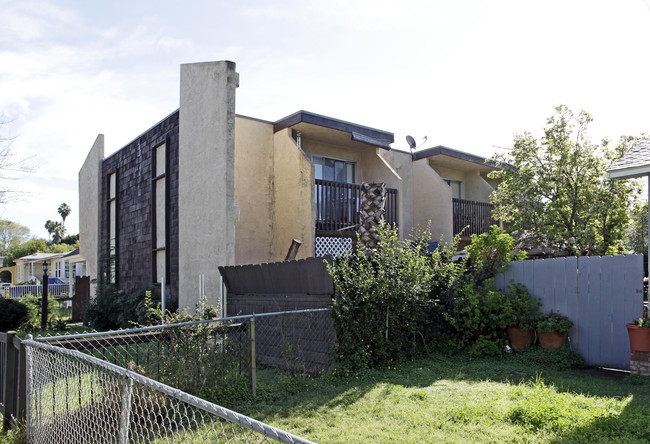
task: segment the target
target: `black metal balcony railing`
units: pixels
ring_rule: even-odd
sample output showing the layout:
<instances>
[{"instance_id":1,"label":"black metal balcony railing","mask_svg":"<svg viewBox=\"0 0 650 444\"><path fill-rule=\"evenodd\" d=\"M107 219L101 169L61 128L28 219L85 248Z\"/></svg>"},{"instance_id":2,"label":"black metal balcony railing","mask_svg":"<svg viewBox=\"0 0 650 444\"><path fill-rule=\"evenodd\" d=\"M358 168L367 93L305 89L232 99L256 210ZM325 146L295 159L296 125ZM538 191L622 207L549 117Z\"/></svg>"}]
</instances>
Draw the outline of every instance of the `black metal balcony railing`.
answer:
<instances>
[{"instance_id":1,"label":"black metal balcony railing","mask_svg":"<svg viewBox=\"0 0 650 444\"><path fill-rule=\"evenodd\" d=\"M316 217L316 232L335 232L339 231L348 232L357 231L359 220L359 212L361 200L361 185L316 179L315 183ZM387 223L398 225L398 193L396 189L386 188L385 214L384 218Z\"/></svg>"},{"instance_id":2,"label":"black metal balcony railing","mask_svg":"<svg viewBox=\"0 0 650 444\"><path fill-rule=\"evenodd\" d=\"M453 212L453 229L454 235L459 234L464 228L463 236L469 236L473 234L481 234L489 231L491 225L497 223L491 216L494 205L484 202L453 198L452 200Z\"/></svg>"}]
</instances>

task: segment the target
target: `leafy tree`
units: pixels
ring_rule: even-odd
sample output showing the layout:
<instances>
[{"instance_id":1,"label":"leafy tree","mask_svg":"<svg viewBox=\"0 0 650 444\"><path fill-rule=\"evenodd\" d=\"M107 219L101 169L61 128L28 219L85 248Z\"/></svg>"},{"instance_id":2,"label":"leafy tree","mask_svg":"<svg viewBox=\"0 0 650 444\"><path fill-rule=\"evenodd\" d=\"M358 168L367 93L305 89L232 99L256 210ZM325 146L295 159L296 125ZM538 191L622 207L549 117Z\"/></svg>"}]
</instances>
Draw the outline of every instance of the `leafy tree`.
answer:
<instances>
[{"instance_id":1,"label":"leafy tree","mask_svg":"<svg viewBox=\"0 0 650 444\"><path fill-rule=\"evenodd\" d=\"M0 220L0 255L5 255L10 249L18 247L21 244L26 241L29 236L30 232L29 228L18 223L6 220Z\"/></svg>"},{"instance_id":2,"label":"leafy tree","mask_svg":"<svg viewBox=\"0 0 650 444\"><path fill-rule=\"evenodd\" d=\"M628 249L638 254L646 254L648 251L648 201L636 201L630 213L630 222L627 228L625 239L625 244Z\"/></svg>"},{"instance_id":3,"label":"leafy tree","mask_svg":"<svg viewBox=\"0 0 650 444\"><path fill-rule=\"evenodd\" d=\"M46 241L42 239L32 239L17 247L10 250L4 259L4 266L11 266L15 265L14 260L18 258L33 254L39 252L49 252L49 247Z\"/></svg>"},{"instance_id":4,"label":"leafy tree","mask_svg":"<svg viewBox=\"0 0 650 444\"><path fill-rule=\"evenodd\" d=\"M64 226L66 218L71 212L72 211L70 207L65 203L61 203L58 208L57 210L62 219L63 223L63 227Z\"/></svg>"},{"instance_id":5,"label":"leafy tree","mask_svg":"<svg viewBox=\"0 0 650 444\"><path fill-rule=\"evenodd\" d=\"M17 247L9 250L4 259L4 266L11 266L15 265L15 259L19 258L39 252L42 253L62 253L70 251L77 247L67 244L60 244L48 245L47 241L43 239L31 239Z\"/></svg>"},{"instance_id":6,"label":"leafy tree","mask_svg":"<svg viewBox=\"0 0 650 444\"><path fill-rule=\"evenodd\" d=\"M48 232L53 243L57 244L60 243L66 231L64 226L61 222L57 222L52 220L48 220L44 226Z\"/></svg>"},{"instance_id":7,"label":"leafy tree","mask_svg":"<svg viewBox=\"0 0 650 444\"><path fill-rule=\"evenodd\" d=\"M68 244L77 247L79 244L79 234L74 234L76 235L69 235L61 239L61 244Z\"/></svg>"},{"instance_id":8,"label":"leafy tree","mask_svg":"<svg viewBox=\"0 0 650 444\"><path fill-rule=\"evenodd\" d=\"M560 255L578 255L615 253L622 250L622 243L628 219L628 209L638 188L637 182L606 179L606 171L611 164L631 147L636 140L631 137L622 137L617 145L612 147L606 139L598 145L591 143L587 136L587 126L592 120L591 116L583 111L577 116L564 106L558 106L555 114L549 118L543 136L538 140L529 133L515 136L514 147L508 153L495 155L494 160L506 167L502 170L491 173L489 177L502 180L500 186L492 193L491 200L495 205L494 216L510 224L509 230L527 248L542 248L546 253Z\"/></svg>"}]
</instances>

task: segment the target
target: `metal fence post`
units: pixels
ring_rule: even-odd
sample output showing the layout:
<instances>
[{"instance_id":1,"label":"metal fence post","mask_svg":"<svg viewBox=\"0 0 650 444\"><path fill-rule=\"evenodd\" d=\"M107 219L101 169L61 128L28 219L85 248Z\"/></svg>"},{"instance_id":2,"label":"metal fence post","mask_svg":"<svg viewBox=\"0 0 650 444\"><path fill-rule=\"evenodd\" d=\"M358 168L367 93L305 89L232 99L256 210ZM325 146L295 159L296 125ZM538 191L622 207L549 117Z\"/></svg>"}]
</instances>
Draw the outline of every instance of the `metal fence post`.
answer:
<instances>
[{"instance_id":1,"label":"metal fence post","mask_svg":"<svg viewBox=\"0 0 650 444\"><path fill-rule=\"evenodd\" d=\"M25 357L26 388L26 429L27 441L29 442L31 436L33 436L33 432L34 410L38 408L38 407L33 398L33 371L32 354L27 352L27 347L24 347ZM25 339L28 340L33 340L32 334L28 334Z\"/></svg>"},{"instance_id":2,"label":"metal fence post","mask_svg":"<svg viewBox=\"0 0 650 444\"><path fill-rule=\"evenodd\" d=\"M134 382L132 378L126 376L122 383L123 386L121 404L120 422L119 439L119 444L127 444L129 441L129 429L130 423L131 403Z\"/></svg>"},{"instance_id":3,"label":"metal fence post","mask_svg":"<svg viewBox=\"0 0 650 444\"><path fill-rule=\"evenodd\" d=\"M26 368L26 353L25 346L17 335L13 339L16 355L17 362L15 363L17 371L17 378L15 382L17 389L17 401L15 407L16 414L15 415L17 419L24 419L26 414L26 375L27 377Z\"/></svg>"},{"instance_id":4,"label":"metal fence post","mask_svg":"<svg viewBox=\"0 0 650 444\"><path fill-rule=\"evenodd\" d=\"M161 289L161 306L162 316L161 323L165 325L166 308L165 281L165 276L160 277Z\"/></svg>"},{"instance_id":5,"label":"metal fence post","mask_svg":"<svg viewBox=\"0 0 650 444\"><path fill-rule=\"evenodd\" d=\"M250 371L251 377L252 391L253 397L256 397L256 350L255 327L255 314L253 314L249 322L249 333L251 344L251 358Z\"/></svg>"}]
</instances>

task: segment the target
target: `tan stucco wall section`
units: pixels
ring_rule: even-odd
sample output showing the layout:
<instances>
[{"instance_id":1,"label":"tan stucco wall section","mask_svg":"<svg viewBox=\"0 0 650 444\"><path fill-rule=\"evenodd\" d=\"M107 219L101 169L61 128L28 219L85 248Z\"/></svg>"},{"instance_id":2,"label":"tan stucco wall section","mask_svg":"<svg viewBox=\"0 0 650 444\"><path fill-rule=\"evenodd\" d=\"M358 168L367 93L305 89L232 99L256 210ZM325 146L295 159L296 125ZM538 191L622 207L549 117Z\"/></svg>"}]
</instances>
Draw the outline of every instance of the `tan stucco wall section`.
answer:
<instances>
[{"instance_id":1,"label":"tan stucco wall section","mask_svg":"<svg viewBox=\"0 0 650 444\"><path fill-rule=\"evenodd\" d=\"M467 195L466 199L468 199L483 202L490 202L490 195L493 191L493 187L481 176L479 171L467 172L465 176Z\"/></svg>"},{"instance_id":2,"label":"tan stucco wall section","mask_svg":"<svg viewBox=\"0 0 650 444\"><path fill-rule=\"evenodd\" d=\"M99 133L79 173L78 181L79 187L79 253L86 261L86 275L90 276L91 280L97 279L99 271L100 237L101 213L102 209L101 190L101 178L102 162L104 158L104 135ZM91 296L94 296L94 286L91 286Z\"/></svg>"},{"instance_id":3,"label":"tan stucco wall section","mask_svg":"<svg viewBox=\"0 0 650 444\"><path fill-rule=\"evenodd\" d=\"M238 116L235 121L235 205L239 208L240 220L236 223L235 246L235 263L239 265L268 262L274 259L273 248L274 189L273 180L274 169L273 134L273 124Z\"/></svg>"},{"instance_id":4,"label":"tan stucco wall section","mask_svg":"<svg viewBox=\"0 0 650 444\"><path fill-rule=\"evenodd\" d=\"M421 159L413 162L414 192L414 225L424 228L430 223L432 240L437 241L443 238L445 242L450 242L453 238L453 215L451 189L435 170L431 168L427 159Z\"/></svg>"},{"instance_id":5,"label":"tan stucco wall section","mask_svg":"<svg viewBox=\"0 0 650 444\"><path fill-rule=\"evenodd\" d=\"M275 203L273 247L273 261L279 261L284 259L293 239L299 239L302 243L297 258L312 257L314 250L314 176L312 164L305 153L297 146L290 133L290 129L285 129L274 134L274 199Z\"/></svg>"},{"instance_id":6,"label":"tan stucco wall section","mask_svg":"<svg viewBox=\"0 0 650 444\"><path fill-rule=\"evenodd\" d=\"M410 154L397 151L388 151L378 148L373 148L364 152L363 161L364 169L364 173L361 179L362 182L383 182L389 188L394 188L398 190L398 203L399 213L398 218L400 239L410 235L413 227L413 190L411 158Z\"/></svg>"},{"instance_id":7,"label":"tan stucco wall section","mask_svg":"<svg viewBox=\"0 0 650 444\"><path fill-rule=\"evenodd\" d=\"M179 308L194 308L199 300L199 276L204 275L205 293L208 303L218 305L220 291L218 266L235 264L235 225L238 215L234 202L235 188L235 91L238 84L238 76L233 62L223 61L181 65L180 82L179 153Z\"/></svg>"},{"instance_id":8,"label":"tan stucco wall section","mask_svg":"<svg viewBox=\"0 0 650 444\"><path fill-rule=\"evenodd\" d=\"M444 167L436 166L433 167L441 178L462 181L462 198L465 199L483 202L489 202L490 193L493 191L493 187L481 176L479 170L467 171L462 171Z\"/></svg>"}]
</instances>

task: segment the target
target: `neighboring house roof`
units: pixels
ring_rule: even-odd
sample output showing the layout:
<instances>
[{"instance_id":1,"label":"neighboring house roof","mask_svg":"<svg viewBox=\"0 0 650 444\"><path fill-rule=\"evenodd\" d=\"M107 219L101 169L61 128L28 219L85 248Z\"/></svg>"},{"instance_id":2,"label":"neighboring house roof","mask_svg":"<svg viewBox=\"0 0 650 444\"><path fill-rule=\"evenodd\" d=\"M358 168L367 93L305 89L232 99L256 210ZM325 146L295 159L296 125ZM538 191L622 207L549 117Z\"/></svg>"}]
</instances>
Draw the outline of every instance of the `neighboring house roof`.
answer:
<instances>
[{"instance_id":1,"label":"neighboring house roof","mask_svg":"<svg viewBox=\"0 0 650 444\"><path fill-rule=\"evenodd\" d=\"M325 116L302 110L281 119L274 123L274 133L287 128L292 128L300 131L306 136L316 139L352 147L368 145L379 147L387 150L391 149L390 144L394 142L394 134L390 132L384 131Z\"/></svg>"},{"instance_id":2,"label":"neighboring house roof","mask_svg":"<svg viewBox=\"0 0 650 444\"><path fill-rule=\"evenodd\" d=\"M476 165L480 165L481 170L491 171L495 169L502 169L503 167L499 166L495 163L483 157L454 149L440 145L419 151L413 153L413 159L416 160L427 158L435 164L441 166L452 168L457 168L461 167L468 162Z\"/></svg>"},{"instance_id":3,"label":"neighboring house roof","mask_svg":"<svg viewBox=\"0 0 650 444\"><path fill-rule=\"evenodd\" d=\"M607 177L611 179L626 179L650 175L650 140L644 139L638 142L636 146L614 163L607 171Z\"/></svg>"},{"instance_id":4,"label":"neighboring house roof","mask_svg":"<svg viewBox=\"0 0 650 444\"><path fill-rule=\"evenodd\" d=\"M67 253L36 253L15 259L26 262L35 262L53 259L62 257Z\"/></svg>"}]
</instances>

